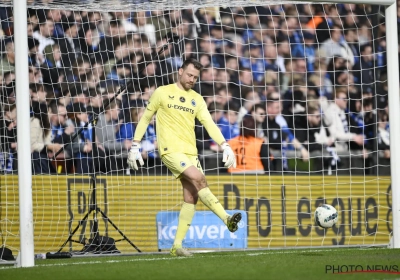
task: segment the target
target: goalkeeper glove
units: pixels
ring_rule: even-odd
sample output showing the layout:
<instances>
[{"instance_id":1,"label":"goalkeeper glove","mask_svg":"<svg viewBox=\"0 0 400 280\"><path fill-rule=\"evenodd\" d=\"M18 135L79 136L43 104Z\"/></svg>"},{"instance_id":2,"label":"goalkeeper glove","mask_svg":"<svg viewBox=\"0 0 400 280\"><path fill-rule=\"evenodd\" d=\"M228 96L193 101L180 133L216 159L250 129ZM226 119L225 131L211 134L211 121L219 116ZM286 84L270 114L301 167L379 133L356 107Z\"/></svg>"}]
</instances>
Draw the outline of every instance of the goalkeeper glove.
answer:
<instances>
[{"instance_id":1,"label":"goalkeeper glove","mask_svg":"<svg viewBox=\"0 0 400 280\"><path fill-rule=\"evenodd\" d=\"M127 162L130 168L136 170L138 170L139 169L136 161L138 160L140 164L141 167L142 165L143 167L144 163L140 150L141 146L140 143L138 143L134 142L132 145L128 154L128 158Z\"/></svg>"},{"instance_id":2,"label":"goalkeeper glove","mask_svg":"<svg viewBox=\"0 0 400 280\"><path fill-rule=\"evenodd\" d=\"M223 151L223 161L225 164L224 166L228 168L232 167L235 168L236 168L236 158L234 153L228 143L223 143L221 146L221 147Z\"/></svg>"}]
</instances>

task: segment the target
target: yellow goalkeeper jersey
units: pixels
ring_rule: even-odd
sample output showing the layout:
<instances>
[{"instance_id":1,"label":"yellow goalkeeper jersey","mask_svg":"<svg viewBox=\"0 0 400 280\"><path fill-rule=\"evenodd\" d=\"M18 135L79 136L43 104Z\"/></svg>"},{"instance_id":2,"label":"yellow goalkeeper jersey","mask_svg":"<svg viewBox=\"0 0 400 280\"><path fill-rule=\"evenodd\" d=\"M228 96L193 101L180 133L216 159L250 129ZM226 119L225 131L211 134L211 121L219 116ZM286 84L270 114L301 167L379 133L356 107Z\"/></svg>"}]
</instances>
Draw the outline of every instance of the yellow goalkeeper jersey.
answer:
<instances>
[{"instance_id":1,"label":"yellow goalkeeper jersey","mask_svg":"<svg viewBox=\"0 0 400 280\"><path fill-rule=\"evenodd\" d=\"M193 90L185 91L179 88L176 83L157 88L152 95L146 108L145 112L139 122L135 131L134 140L141 141L154 114L156 113L156 133L159 152L161 156L165 154L179 152L191 155L197 155L195 131L195 117L201 122L213 140L218 144L222 144L225 140L220 130L213 120L208 110L203 97Z\"/></svg>"}]
</instances>

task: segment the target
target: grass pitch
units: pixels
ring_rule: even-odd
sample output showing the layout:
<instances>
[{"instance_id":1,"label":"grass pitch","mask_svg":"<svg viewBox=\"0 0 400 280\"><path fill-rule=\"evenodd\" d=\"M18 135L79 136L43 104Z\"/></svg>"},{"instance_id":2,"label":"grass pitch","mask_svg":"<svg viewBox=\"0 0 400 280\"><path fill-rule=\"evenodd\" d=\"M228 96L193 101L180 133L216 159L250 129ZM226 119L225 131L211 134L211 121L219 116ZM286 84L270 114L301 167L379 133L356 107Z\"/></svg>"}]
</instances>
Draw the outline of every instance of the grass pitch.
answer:
<instances>
[{"instance_id":1,"label":"grass pitch","mask_svg":"<svg viewBox=\"0 0 400 280\"><path fill-rule=\"evenodd\" d=\"M102 257L84 257L59 260L37 260L34 268L17 268L0 266L0 279L54 280L97 279L152 279L180 279L191 280L195 279L220 280L226 279L230 280L239 279L243 280L270 279L383 279L400 279L400 250L396 249L309 249L250 251L211 253L197 253L193 258L177 258L164 254ZM348 272L340 274L336 272Z\"/></svg>"}]
</instances>

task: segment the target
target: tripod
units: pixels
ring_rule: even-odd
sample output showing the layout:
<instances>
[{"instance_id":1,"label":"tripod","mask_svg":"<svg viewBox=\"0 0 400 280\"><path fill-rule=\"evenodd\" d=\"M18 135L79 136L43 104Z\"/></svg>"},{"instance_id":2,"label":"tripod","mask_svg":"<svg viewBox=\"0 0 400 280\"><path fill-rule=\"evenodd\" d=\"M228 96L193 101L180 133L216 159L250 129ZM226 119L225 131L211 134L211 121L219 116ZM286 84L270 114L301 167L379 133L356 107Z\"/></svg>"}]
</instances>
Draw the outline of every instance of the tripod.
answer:
<instances>
[{"instance_id":1,"label":"tripod","mask_svg":"<svg viewBox=\"0 0 400 280\"><path fill-rule=\"evenodd\" d=\"M111 224L123 238L115 241L116 242L125 240L140 253L141 251L107 216L97 205L96 189L96 168L93 160L93 171L90 177L90 180L92 188L91 201L88 212L78 224L73 231L71 231L66 241L61 246L57 253L60 254L62 250L68 242L76 242L84 245L87 250L85 241L78 240L74 240L73 237L83 223L88 220L90 214L93 213L93 236L91 244L95 245L96 250L110 239L99 236L98 215L100 212L101 217ZM93 115L92 119L90 120L73 135L69 144L77 138L84 129L88 128L91 123L92 125L92 142L96 140L95 128L100 114L104 113L110 104L122 93L126 92L128 85L124 85L117 91L113 97L105 102L103 106L103 111L97 115ZM157 58L169 48L168 44L173 43L179 43L180 39L176 34L170 32L165 37L166 43L161 46L160 50L156 53L155 58ZM139 75L152 61L145 61L144 65L137 71ZM53 157L54 159L64 150L66 145L64 145L60 150L55 153ZM102 239L109 239L105 241Z\"/></svg>"},{"instance_id":2,"label":"tripod","mask_svg":"<svg viewBox=\"0 0 400 280\"><path fill-rule=\"evenodd\" d=\"M139 252L141 251L117 226L101 209L97 204L97 189L96 174L97 170L96 165L94 161L96 157L94 152L92 149L92 167L93 169L90 175L91 195L88 212L86 214L83 218L69 235L68 239L63 243L57 253L61 253L62 250L65 246L70 241L82 244L85 246L83 250L85 252L99 252L99 248L101 250L102 246L109 246L113 244L108 244L110 239L109 238L101 237L99 233L98 214L100 213L101 217L111 224L123 238L113 241L117 242L125 240L134 248ZM83 224L88 220L91 213L93 213L93 226L91 230L93 237L88 245L86 242L86 239L82 240L76 240L72 239L74 235ZM98 116L96 116L88 123L92 123L92 139L96 139L95 128L97 124Z\"/></svg>"}]
</instances>

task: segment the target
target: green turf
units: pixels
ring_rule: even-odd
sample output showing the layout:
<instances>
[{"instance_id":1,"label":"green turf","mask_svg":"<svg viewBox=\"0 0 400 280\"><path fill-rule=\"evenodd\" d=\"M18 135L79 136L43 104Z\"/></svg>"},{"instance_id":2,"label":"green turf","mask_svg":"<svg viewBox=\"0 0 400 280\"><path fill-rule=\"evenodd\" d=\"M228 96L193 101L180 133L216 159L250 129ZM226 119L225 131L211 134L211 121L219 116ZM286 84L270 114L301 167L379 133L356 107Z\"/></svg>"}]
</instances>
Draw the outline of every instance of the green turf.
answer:
<instances>
[{"instance_id":1,"label":"green turf","mask_svg":"<svg viewBox=\"0 0 400 280\"><path fill-rule=\"evenodd\" d=\"M29 268L10 268L0 267L0 279L54 280L97 279L184 279L188 280L197 279L241 279L245 280L268 279L400 279L400 274L375 273L335 274L325 272L326 265L359 265L366 269L368 265L392 265L392 270L400 270L400 250L396 249L339 249L277 250L197 254L191 258L174 258L167 255L146 255L81 258L77 258L58 260L38 260L35 267Z\"/></svg>"}]
</instances>

